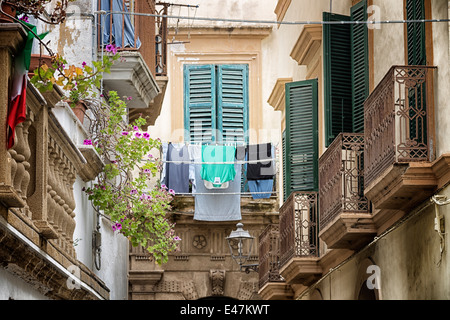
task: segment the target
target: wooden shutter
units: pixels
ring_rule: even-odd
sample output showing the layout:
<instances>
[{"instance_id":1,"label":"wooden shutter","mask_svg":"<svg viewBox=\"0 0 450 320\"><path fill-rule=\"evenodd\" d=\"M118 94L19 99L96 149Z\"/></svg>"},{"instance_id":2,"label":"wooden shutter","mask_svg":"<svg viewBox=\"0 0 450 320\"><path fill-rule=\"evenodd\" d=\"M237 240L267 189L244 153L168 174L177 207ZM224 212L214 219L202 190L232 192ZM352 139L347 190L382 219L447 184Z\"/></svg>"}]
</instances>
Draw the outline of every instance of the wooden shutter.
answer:
<instances>
[{"instance_id":1,"label":"wooden shutter","mask_svg":"<svg viewBox=\"0 0 450 320\"><path fill-rule=\"evenodd\" d=\"M285 176L285 194L287 198L294 191L318 191L318 93L317 89L318 83L317 79L288 83L285 85L286 93L286 116L285 161L284 165L286 169Z\"/></svg>"},{"instance_id":2,"label":"wooden shutter","mask_svg":"<svg viewBox=\"0 0 450 320\"><path fill-rule=\"evenodd\" d=\"M282 152L283 160L282 158L283 167L282 175L283 173L283 195L284 201L286 201L288 196L287 193L287 185L286 166L287 161L286 150L286 131L285 129L282 133Z\"/></svg>"},{"instance_id":3,"label":"wooden shutter","mask_svg":"<svg viewBox=\"0 0 450 320\"><path fill-rule=\"evenodd\" d=\"M323 31L324 60L325 114L325 142L328 147L339 133L344 132L352 132L353 128L352 109L352 90L351 83L352 79L351 48L351 24L323 24ZM350 17L348 16L323 12L323 21L349 21Z\"/></svg>"},{"instance_id":4,"label":"wooden shutter","mask_svg":"<svg viewBox=\"0 0 450 320\"><path fill-rule=\"evenodd\" d=\"M215 88L216 84L215 69L214 65L184 65L184 83L185 87L184 94L184 98L185 140L193 142L212 141L216 141L216 99Z\"/></svg>"},{"instance_id":5,"label":"wooden shutter","mask_svg":"<svg viewBox=\"0 0 450 320\"><path fill-rule=\"evenodd\" d=\"M218 127L218 131L222 133L222 137L224 141L248 142L248 65L219 65L217 68L217 84L218 96L217 100L218 106L218 114L217 119Z\"/></svg>"},{"instance_id":6,"label":"wooden shutter","mask_svg":"<svg viewBox=\"0 0 450 320\"><path fill-rule=\"evenodd\" d=\"M426 65L426 54L425 31L425 23L420 23L411 22L407 24L407 43L408 65ZM407 20L420 20L425 19L425 15L424 0L406 0L406 16Z\"/></svg>"},{"instance_id":7,"label":"wooden shutter","mask_svg":"<svg viewBox=\"0 0 450 320\"><path fill-rule=\"evenodd\" d=\"M368 45L368 29L366 24L351 24L351 47L352 79L352 102L353 124L353 128L351 132L358 133L364 132L364 103L369 93ZM367 1L364 0L351 8L351 21L367 21Z\"/></svg>"}]
</instances>

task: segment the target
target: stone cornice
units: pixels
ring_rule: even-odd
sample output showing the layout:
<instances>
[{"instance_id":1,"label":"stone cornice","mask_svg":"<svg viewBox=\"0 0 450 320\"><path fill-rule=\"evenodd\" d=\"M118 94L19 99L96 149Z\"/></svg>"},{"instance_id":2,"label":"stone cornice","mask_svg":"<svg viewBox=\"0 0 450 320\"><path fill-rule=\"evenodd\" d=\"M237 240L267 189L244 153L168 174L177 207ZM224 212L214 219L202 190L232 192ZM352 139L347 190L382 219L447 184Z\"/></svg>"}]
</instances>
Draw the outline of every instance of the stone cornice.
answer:
<instances>
[{"instance_id":1,"label":"stone cornice","mask_svg":"<svg viewBox=\"0 0 450 320\"><path fill-rule=\"evenodd\" d=\"M285 84L293 81L293 79L291 78L279 78L276 82L267 102L277 111L283 111L285 107Z\"/></svg>"},{"instance_id":2,"label":"stone cornice","mask_svg":"<svg viewBox=\"0 0 450 320\"><path fill-rule=\"evenodd\" d=\"M321 45L322 37L322 25L305 25L299 37L290 54L291 58L298 62L299 65L309 65L314 59L316 57Z\"/></svg>"}]
</instances>

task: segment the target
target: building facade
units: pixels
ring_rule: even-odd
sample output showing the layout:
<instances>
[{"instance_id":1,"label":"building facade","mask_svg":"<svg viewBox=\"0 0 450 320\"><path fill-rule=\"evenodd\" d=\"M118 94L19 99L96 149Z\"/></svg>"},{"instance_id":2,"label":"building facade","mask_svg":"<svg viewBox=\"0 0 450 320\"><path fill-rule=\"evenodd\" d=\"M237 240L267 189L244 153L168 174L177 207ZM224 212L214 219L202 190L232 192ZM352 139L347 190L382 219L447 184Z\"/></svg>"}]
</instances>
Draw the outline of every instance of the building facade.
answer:
<instances>
[{"instance_id":1,"label":"building facade","mask_svg":"<svg viewBox=\"0 0 450 320\"><path fill-rule=\"evenodd\" d=\"M289 62L277 65L269 104L282 112L284 201L280 209L279 233L273 232L272 240L260 247L260 256L270 248L280 248L271 258L277 268L267 266L267 275L259 292L265 299L448 299L449 295L446 243L448 183L446 113L449 107L447 96L449 64L449 23L438 19L448 19L449 1L364 1L336 1L319 3L312 1L278 1L276 12L280 21L325 21L320 25L280 25L269 39L284 57L276 60Z\"/></svg>"}]
</instances>

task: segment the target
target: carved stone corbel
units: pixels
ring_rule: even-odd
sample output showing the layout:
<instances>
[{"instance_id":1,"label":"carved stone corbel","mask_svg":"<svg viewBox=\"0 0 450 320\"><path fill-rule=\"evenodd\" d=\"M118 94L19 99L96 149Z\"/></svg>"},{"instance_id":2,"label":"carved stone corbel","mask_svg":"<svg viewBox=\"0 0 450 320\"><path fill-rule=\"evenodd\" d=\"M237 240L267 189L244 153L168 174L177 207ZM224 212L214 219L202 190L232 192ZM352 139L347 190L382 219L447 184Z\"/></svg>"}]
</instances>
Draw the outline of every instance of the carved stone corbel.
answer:
<instances>
[{"instance_id":1,"label":"carved stone corbel","mask_svg":"<svg viewBox=\"0 0 450 320\"><path fill-rule=\"evenodd\" d=\"M226 271L224 270L210 270L211 290L211 295L214 296L223 296L224 294Z\"/></svg>"}]
</instances>

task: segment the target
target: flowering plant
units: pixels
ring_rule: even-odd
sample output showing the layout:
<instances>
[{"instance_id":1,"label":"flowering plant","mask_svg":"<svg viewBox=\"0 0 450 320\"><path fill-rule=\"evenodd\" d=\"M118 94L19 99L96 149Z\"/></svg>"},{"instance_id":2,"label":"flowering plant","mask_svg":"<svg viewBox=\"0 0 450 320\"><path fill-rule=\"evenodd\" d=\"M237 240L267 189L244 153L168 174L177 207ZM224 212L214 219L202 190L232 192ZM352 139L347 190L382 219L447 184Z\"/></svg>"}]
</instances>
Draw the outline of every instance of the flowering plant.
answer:
<instances>
[{"instance_id":1,"label":"flowering plant","mask_svg":"<svg viewBox=\"0 0 450 320\"><path fill-rule=\"evenodd\" d=\"M112 91L109 95L109 105L105 103L101 104L96 108L92 108L96 120L92 122L95 127L90 131L95 133L91 139L85 140L85 144L92 145L104 159L106 164L104 170L98 177L97 183L92 187L85 190L93 204L109 216L113 223L112 229L126 236L134 246L140 245L153 255L157 263L165 263L168 259L168 253L177 249L181 239L174 234L174 223L170 222L166 215L174 194L173 190L167 190L166 186L149 187L149 180L156 175L160 167L160 161L151 156L150 151L154 148L159 148L160 144L159 139L152 139L147 132L141 132L139 128L145 125L146 120L140 117L132 124L124 125L123 119L126 115L127 110L125 101L119 98L116 92Z\"/></svg>"},{"instance_id":2,"label":"flowering plant","mask_svg":"<svg viewBox=\"0 0 450 320\"><path fill-rule=\"evenodd\" d=\"M103 72L110 72L110 69L114 62L120 59L120 55L114 45L107 45L106 50L110 54L105 54L102 60L92 62L92 66L87 65L84 61L81 66L69 65L61 55L57 54L52 57L52 65L48 67L45 63L34 71L34 75L30 80L32 84L42 92L52 90L54 83L63 88L67 92L65 98L68 99L72 107L82 100L87 100L97 95Z\"/></svg>"},{"instance_id":3,"label":"flowering plant","mask_svg":"<svg viewBox=\"0 0 450 320\"><path fill-rule=\"evenodd\" d=\"M31 82L42 91L52 90L54 84L61 86L68 92L68 97L73 107L79 100L89 101L91 112L86 114L89 120L91 138L84 141L84 145L92 145L105 163L104 169L97 177L96 183L91 187L84 189L95 208L101 211L111 219L113 230L126 236L134 246L142 246L152 255L157 263L167 263L169 252L176 250L181 239L175 235L173 223L168 219L167 215L174 192L162 186L150 186L149 181L154 178L161 167L160 161L151 157L150 150L160 147L160 140L151 138L147 132L141 132L140 128L146 124L146 120L140 117L132 124L126 124L127 107L126 103L131 97L121 99L115 91L110 91L107 98L100 94L100 82L103 72L110 72L111 65L121 57L113 44L106 47L107 54L99 61L93 61L93 68L83 62L81 68L73 65L67 66L67 61L57 54L53 59L51 67L44 65L35 70Z\"/></svg>"}]
</instances>

